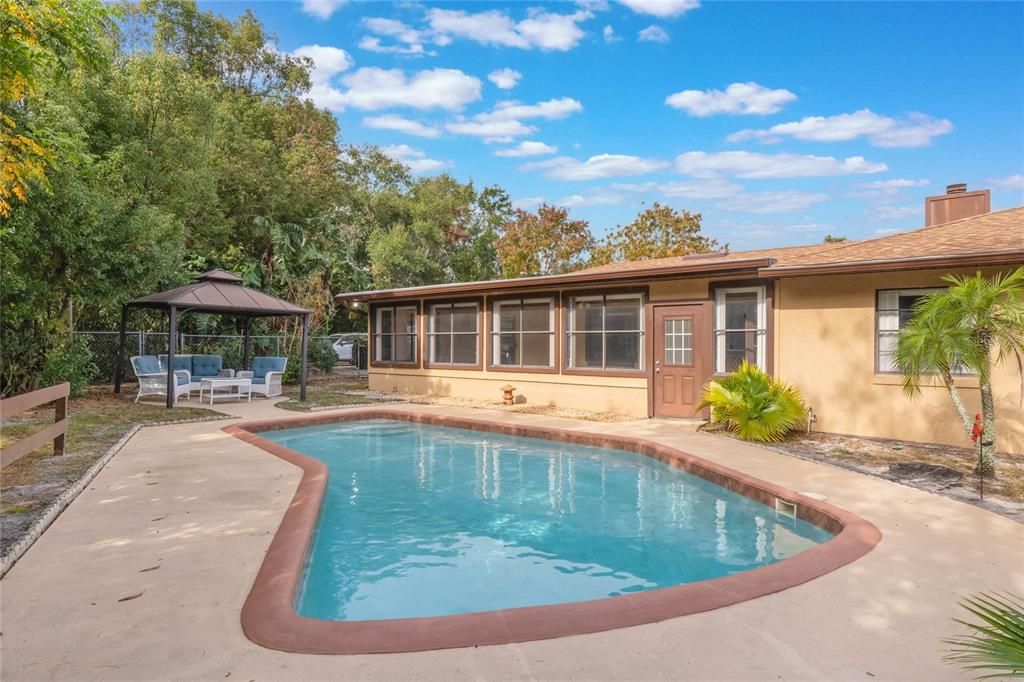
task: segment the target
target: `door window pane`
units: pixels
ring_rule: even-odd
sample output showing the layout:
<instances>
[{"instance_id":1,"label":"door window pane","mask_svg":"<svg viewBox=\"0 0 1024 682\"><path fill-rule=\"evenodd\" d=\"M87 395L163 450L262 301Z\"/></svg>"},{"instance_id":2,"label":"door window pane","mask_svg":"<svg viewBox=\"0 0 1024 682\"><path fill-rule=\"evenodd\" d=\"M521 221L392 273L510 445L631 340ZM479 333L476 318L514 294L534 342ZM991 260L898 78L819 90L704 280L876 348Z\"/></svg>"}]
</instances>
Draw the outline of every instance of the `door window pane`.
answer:
<instances>
[{"instance_id":1,"label":"door window pane","mask_svg":"<svg viewBox=\"0 0 1024 682\"><path fill-rule=\"evenodd\" d=\"M665 319L664 341L665 365L688 365L693 364L693 348L692 319L687 317L682 319Z\"/></svg>"}]
</instances>

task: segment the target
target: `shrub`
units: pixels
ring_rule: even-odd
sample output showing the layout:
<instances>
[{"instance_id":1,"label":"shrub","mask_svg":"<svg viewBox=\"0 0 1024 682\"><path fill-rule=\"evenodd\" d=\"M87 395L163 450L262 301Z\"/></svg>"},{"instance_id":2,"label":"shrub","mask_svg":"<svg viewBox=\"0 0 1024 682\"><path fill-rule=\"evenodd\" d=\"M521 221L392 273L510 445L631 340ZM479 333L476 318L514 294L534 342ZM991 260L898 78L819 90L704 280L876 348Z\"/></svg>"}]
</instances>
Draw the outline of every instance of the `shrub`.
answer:
<instances>
[{"instance_id":1,"label":"shrub","mask_svg":"<svg viewBox=\"0 0 1024 682\"><path fill-rule=\"evenodd\" d=\"M333 347L329 341L324 339L317 339L310 342L308 352L308 360L311 365L326 373L330 373L337 362L337 355Z\"/></svg>"},{"instance_id":2,"label":"shrub","mask_svg":"<svg viewBox=\"0 0 1024 682\"><path fill-rule=\"evenodd\" d=\"M717 381L710 382L705 390L700 408L711 407L712 421L721 423L744 440L760 442L777 442L805 418L806 410L803 400L796 388L775 380L759 368L744 361L734 373Z\"/></svg>"},{"instance_id":3,"label":"shrub","mask_svg":"<svg viewBox=\"0 0 1024 682\"><path fill-rule=\"evenodd\" d=\"M72 397L78 397L82 391L98 373L98 369L93 360L93 356L86 339L79 337L69 337L49 350L46 355L40 379L44 387L67 381L70 383L70 393Z\"/></svg>"}]
</instances>

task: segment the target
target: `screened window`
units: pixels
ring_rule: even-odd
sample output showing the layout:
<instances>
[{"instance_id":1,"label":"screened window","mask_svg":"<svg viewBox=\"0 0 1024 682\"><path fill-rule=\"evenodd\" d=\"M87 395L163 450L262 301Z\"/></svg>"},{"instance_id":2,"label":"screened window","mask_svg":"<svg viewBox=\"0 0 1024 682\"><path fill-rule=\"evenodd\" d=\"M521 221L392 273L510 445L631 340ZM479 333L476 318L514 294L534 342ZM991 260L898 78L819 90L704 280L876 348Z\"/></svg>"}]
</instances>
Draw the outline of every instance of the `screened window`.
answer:
<instances>
[{"instance_id":1,"label":"screened window","mask_svg":"<svg viewBox=\"0 0 1024 682\"><path fill-rule=\"evenodd\" d=\"M896 350L899 332L913 317L914 306L924 297L941 289L939 288L924 288L920 289L882 290L877 292L876 315L876 346L877 352L876 371L880 373L893 373L897 371L893 356Z\"/></svg>"},{"instance_id":2,"label":"screened window","mask_svg":"<svg viewBox=\"0 0 1024 682\"><path fill-rule=\"evenodd\" d=\"M478 356L479 340L479 307L477 303L455 303L451 304L440 304L431 306L430 324L428 334L430 362L436 364L467 365L477 365L479 360Z\"/></svg>"},{"instance_id":3,"label":"screened window","mask_svg":"<svg viewBox=\"0 0 1024 682\"><path fill-rule=\"evenodd\" d=\"M493 366L548 368L554 367L555 345L554 319L555 311L553 298L504 301L495 303L491 322L492 362Z\"/></svg>"},{"instance_id":4,"label":"screened window","mask_svg":"<svg viewBox=\"0 0 1024 682\"><path fill-rule=\"evenodd\" d=\"M644 326L643 299L639 294L584 296L571 298L567 333L568 367L576 369L617 370L641 370L643 363Z\"/></svg>"},{"instance_id":5,"label":"screened window","mask_svg":"<svg viewBox=\"0 0 1024 682\"><path fill-rule=\"evenodd\" d=\"M416 350L418 345L417 326L417 307L413 306L377 307L374 328L374 359L381 363L413 363L417 361Z\"/></svg>"},{"instance_id":6,"label":"screened window","mask_svg":"<svg viewBox=\"0 0 1024 682\"><path fill-rule=\"evenodd\" d=\"M761 368L765 368L765 347L767 336L766 290L764 286L718 289L715 295L715 372L726 373L735 371L744 360Z\"/></svg>"}]
</instances>

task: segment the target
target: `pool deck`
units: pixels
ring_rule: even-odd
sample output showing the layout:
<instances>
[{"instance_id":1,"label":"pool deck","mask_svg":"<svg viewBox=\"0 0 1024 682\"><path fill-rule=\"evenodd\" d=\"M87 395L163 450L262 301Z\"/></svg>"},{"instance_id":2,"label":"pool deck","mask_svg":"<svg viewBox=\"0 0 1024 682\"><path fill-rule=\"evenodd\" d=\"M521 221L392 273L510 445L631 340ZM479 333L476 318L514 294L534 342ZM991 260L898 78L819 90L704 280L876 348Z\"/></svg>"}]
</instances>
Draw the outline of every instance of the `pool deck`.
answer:
<instances>
[{"instance_id":1,"label":"pool deck","mask_svg":"<svg viewBox=\"0 0 1024 682\"><path fill-rule=\"evenodd\" d=\"M717 680L820 679L963 680L965 676L942 662L942 639L956 632L957 598L978 590L1024 591L1024 525L971 506L905 486L708 435L671 421L597 423L489 410L393 406L502 421L649 438L800 492L813 492L877 525L884 538L870 553L839 570L788 590L713 611L625 629L528 643L405 654L325 656L284 653L259 647L244 637L238 616L265 552L299 482L301 470L221 431L225 421L142 428L0 583L0 676L4 681L188 679L232 680L393 679L712 679ZM218 409L249 420L291 415L266 401L218 404Z\"/></svg>"}]
</instances>

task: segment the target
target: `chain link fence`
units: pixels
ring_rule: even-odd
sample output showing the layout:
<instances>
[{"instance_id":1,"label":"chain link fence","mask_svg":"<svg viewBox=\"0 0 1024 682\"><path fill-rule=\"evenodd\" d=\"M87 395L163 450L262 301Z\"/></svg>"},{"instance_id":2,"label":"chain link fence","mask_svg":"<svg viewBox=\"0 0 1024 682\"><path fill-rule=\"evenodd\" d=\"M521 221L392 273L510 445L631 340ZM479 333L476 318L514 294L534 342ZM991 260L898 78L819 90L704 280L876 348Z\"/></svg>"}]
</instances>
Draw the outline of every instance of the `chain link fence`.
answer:
<instances>
[{"instance_id":1,"label":"chain link fence","mask_svg":"<svg viewBox=\"0 0 1024 682\"><path fill-rule=\"evenodd\" d=\"M310 367L326 370L328 365L337 365L354 368L361 373L366 369L367 334L354 333L329 336L314 336L309 339L308 359ZM179 334L176 353L181 354L221 355L224 368L242 368L243 337L239 335L213 335ZM113 383L115 374L118 340L118 331L79 331L75 335L84 338L93 355L93 361L98 370L94 381L98 383ZM128 360L131 356L167 354L168 348L168 335L164 332L128 331L125 338L125 355L124 378L132 380L132 371ZM250 359L259 356L284 356L289 345L290 337L283 335L254 336L250 336Z\"/></svg>"}]
</instances>

